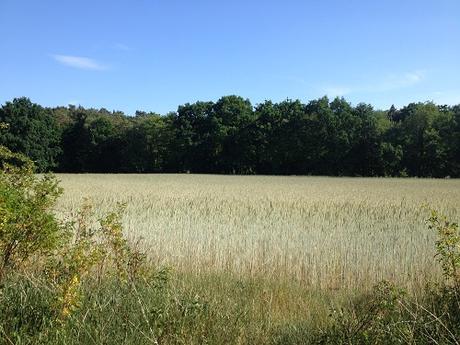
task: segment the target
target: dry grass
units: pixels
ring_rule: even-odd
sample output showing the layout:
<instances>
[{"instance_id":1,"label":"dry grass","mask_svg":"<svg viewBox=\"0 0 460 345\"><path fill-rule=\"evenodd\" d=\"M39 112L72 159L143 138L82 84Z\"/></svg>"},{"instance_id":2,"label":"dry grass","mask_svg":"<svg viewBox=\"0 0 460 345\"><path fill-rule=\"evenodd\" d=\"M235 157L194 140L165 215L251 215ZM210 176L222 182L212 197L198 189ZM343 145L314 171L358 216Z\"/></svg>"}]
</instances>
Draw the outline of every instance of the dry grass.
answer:
<instances>
[{"instance_id":1,"label":"dry grass","mask_svg":"<svg viewBox=\"0 0 460 345\"><path fill-rule=\"evenodd\" d=\"M189 175L58 175L66 192L58 204L59 213L74 210L80 205L83 197L90 197L101 213L113 207L118 200L129 203L124 220L129 235L143 237L154 260L188 273L230 272L242 277L263 277L275 280L295 280L306 286L335 289L369 286L382 279L391 279L408 287L418 286L439 273L439 269L433 259L435 234L428 231L424 222L428 212L421 205L426 204L458 221L460 213L460 180L291 177Z\"/></svg>"}]
</instances>

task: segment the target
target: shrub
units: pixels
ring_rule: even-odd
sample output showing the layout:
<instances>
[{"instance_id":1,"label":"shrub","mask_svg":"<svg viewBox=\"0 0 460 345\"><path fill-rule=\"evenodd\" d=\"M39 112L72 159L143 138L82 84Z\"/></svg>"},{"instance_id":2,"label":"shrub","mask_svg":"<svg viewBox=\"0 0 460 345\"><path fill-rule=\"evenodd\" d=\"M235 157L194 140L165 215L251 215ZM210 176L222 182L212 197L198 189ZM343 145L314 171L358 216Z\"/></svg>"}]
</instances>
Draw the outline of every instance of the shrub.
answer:
<instances>
[{"instance_id":1,"label":"shrub","mask_svg":"<svg viewBox=\"0 0 460 345\"><path fill-rule=\"evenodd\" d=\"M458 225L457 223L451 222L443 215L439 215L436 211L432 211L430 217L427 222L430 229L436 230L438 234L438 239L436 242L436 257L440 263L445 277L447 281L453 283L454 287L457 292L460 292L460 235Z\"/></svg>"},{"instance_id":2,"label":"shrub","mask_svg":"<svg viewBox=\"0 0 460 345\"><path fill-rule=\"evenodd\" d=\"M85 202L73 221L68 222L58 221L52 210L56 200L62 192L55 177L51 175L38 176L34 174L34 164L23 155L13 153L4 147L0 148L0 260L0 333L2 338L16 341L20 339L34 343L45 338L49 340L67 328L69 322L88 297L83 294L90 292L88 285L90 281L97 290L109 283L115 276L117 289L121 291L129 289L140 302L136 285L148 278L156 282L154 286L160 286L167 278L167 274L157 274L147 268L145 255L137 248L133 247L124 239L121 219L123 210L123 205L100 220L98 225L92 225L93 212L90 203ZM139 304L141 314L148 320L146 313ZM97 277L95 286L93 276Z\"/></svg>"},{"instance_id":3,"label":"shrub","mask_svg":"<svg viewBox=\"0 0 460 345\"><path fill-rule=\"evenodd\" d=\"M90 201L85 201L71 222L58 221L52 209L57 198L62 192L55 177L51 175L38 176L34 174L34 164L27 158L0 147L0 279L0 344L42 344L121 343L150 344L162 341L175 341L184 335L180 333L186 328L193 332L204 333L197 325L199 316L207 312L206 304L199 299L174 295L169 285L170 269L156 269L148 264L146 255L137 246L133 246L124 238L122 225L123 203L96 223Z\"/></svg>"},{"instance_id":4,"label":"shrub","mask_svg":"<svg viewBox=\"0 0 460 345\"><path fill-rule=\"evenodd\" d=\"M46 256L52 253L65 239L67 235L65 229L56 219L51 208L62 191L58 184L57 179L51 175L44 175L41 179L33 174L33 163L24 156L13 153L4 147L0 147L0 162L1 166L0 177L0 283L2 283L8 273L13 269L18 269L25 265L35 256Z\"/></svg>"}]
</instances>

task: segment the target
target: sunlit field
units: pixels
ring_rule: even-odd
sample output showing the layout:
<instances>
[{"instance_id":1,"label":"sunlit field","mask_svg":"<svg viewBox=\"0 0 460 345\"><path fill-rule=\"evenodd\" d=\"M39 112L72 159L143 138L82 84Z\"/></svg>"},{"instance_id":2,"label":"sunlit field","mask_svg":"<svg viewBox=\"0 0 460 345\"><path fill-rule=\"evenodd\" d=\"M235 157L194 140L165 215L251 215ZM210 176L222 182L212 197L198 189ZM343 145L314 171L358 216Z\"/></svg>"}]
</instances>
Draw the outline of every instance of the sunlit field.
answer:
<instances>
[{"instance_id":1,"label":"sunlit field","mask_svg":"<svg viewBox=\"0 0 460 345\"><path fill-rule=\"evenodd\" d=\"M127 233L134 239L141 237L153 260L159 264L172 266L176 270L191 273L228 273L244 277L262 277L266 279L296 281L303 285L331 289L351 288L369 286L383 279L390 279L408 287L417 286L439 274L439 267L433 259L435 234L428 230L424 221L428 215L427 207L436 209L454 219L458 219L460 202L460 180L296 177L185 175L88 175L59 175L65 192L59 202L58 211L63 214L76 210L85 196L91 198L96 210L102 213L112 208L120 201L128 203L124 219Z\"/></svg>"}]
</instances>

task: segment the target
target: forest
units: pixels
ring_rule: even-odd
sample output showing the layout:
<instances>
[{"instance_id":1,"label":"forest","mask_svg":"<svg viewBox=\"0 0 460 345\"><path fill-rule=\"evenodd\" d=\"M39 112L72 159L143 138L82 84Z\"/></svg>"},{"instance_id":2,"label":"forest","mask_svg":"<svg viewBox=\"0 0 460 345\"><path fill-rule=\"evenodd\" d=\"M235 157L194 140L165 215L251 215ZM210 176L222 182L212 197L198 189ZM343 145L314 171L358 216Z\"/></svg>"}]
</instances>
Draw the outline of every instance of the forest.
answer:
<instances>
[{"instance_id":1,"label":"forest","mask_svg":"<svg viewBox=\"0 0 460 345\"><path fill-rule=\"evenodd\" d=\"M343 98L330 99L323 97L304 104L299 100L287 100L277 103L268 100L255 105L240 96L230 95L215 101L188 103L179 106L177 111L162 115L150 112L136 111L135 115L128 115L120 111L112 111L74 106L44 107L23 96L4 103L0 109L0 122L8 127L0 132L0 144L31 158L40 172L93 173L201 173L234 174L362 176L460 177L460 106L438 105L432 102L412 103L398 109L393 106L387 110L377 110L365 103L353 105Z\"/></svg>"}]
</instances>

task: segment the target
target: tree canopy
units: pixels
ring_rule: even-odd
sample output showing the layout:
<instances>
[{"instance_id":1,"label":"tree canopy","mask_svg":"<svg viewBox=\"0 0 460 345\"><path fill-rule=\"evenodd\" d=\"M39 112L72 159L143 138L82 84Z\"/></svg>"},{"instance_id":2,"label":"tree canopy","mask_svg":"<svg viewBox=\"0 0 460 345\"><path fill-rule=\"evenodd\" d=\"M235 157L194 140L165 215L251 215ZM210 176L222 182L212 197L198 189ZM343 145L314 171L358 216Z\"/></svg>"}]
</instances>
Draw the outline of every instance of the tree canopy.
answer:
<instances>
[{"instance_id":1,"label":"tree canopy","mask_svg":"<svg viewBox=\"0 0 460 345\"><path fill-rule=\"evenodd\" d=\"M32 103L28 98L18 98L4 104L0 109L0 123L6 123L9 127L0 131L0 144L31 157L41 171L117 173L185 172L200 173L328 175L335 176L387 176L460 177L460 106L437 105L432 102L412 103L399 109L393 106L387 110L375 110L371 105L362 103L353 106L343 98L330 99L323 97L304 104L298 100L287 100L277 103L267 101L253 106L248 99L232 95L225 96L214 102L198 102L180 105L177 110L166 115L137 111L134 117L121 112L71 106L48 108Z\"/></svg>"},{"instance_id":2,"label":"tree canopy","mask_svg":"<svg viewBox=\"0 0 460 345\"><path fill-rule=\"evenodd\" d=\"M0 121L8 125L7 130L0 131L0 145L6 146L16 152L22 153L29 157L33 160L39 171L44 171L56 168L58 165L58 157L61 152L59 128L51 109L46 109L38 105L33 103L27 98L17 98L10 102L6 102L0 109Z\"/></svg>"}]
</instances>

